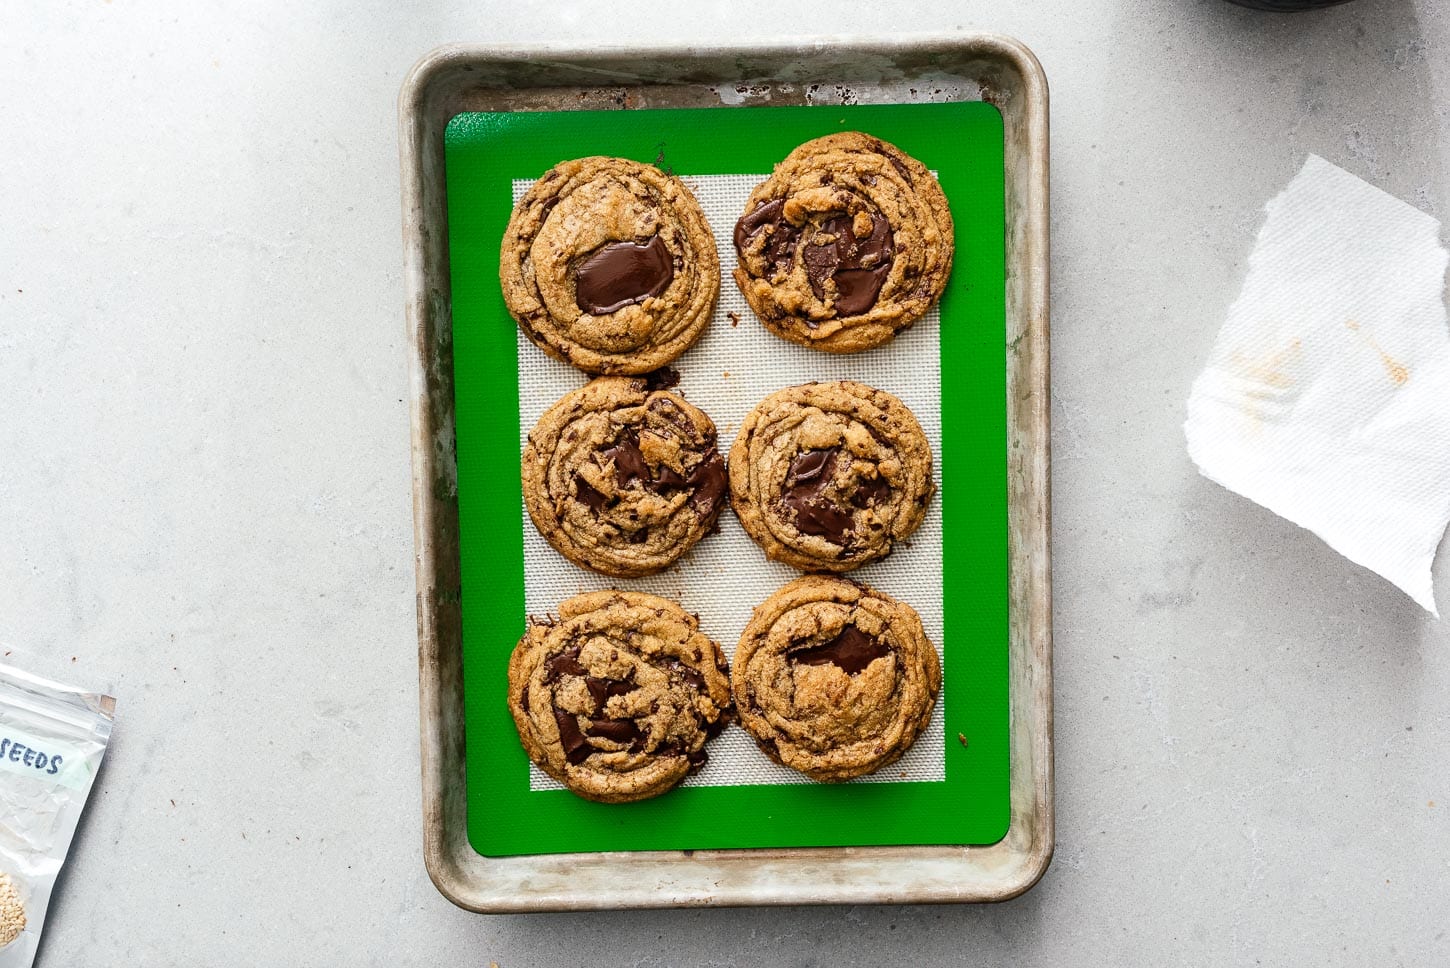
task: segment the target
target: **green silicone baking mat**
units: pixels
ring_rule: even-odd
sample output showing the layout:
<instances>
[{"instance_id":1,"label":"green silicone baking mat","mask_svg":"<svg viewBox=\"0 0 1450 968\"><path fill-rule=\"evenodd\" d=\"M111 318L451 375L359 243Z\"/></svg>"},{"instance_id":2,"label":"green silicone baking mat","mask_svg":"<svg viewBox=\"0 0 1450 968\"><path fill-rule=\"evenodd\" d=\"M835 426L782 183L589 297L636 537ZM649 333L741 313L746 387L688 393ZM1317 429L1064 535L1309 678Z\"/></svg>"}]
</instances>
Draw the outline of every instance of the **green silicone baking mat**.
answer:
<instances>
[{"instance_id":1,"label":"green silicone baking mat","mask_svg":"<svg viewBox=\"0 0 1450 968\"><path fill-rule=\"evenodd\" d=\"M969 103L459 114L446 129L446 161L453 320L469 839L476 851L491 856L586 851L992 843L1004 836L1009 822L1008 591L1003 143L1001 116L991 104ZM713 225L722 267L722 304L705 338L677 361L683 394L719 423L723 453L741 416L771 389L811 379L857 378L900 395L916 412L934 445L939 490L931 515L907 548L850 575L916 605L943 655L944 687L932 727L902 760L863 780L831 785L807 782L754 751L737 725L711 743L712 762L685 785L660 798L608 806L579 799L533 769L521 749L505 701L507 660L531 612L539 615L570 594L604 586L662 593L701 615L702 629L730 653L751 607L796 574L750 546L721 560L722 549L738 548L739 525L725 512L720 535L709 536L676 567L649 580L601 579L564 562L538 539L524 513L518 468L522 435L543 406L587 380L520 338L498 287L499 247L517 192L562 159L609 154L666 166L693 187ZM881 349L842 358L797 347L769 335L748 311L726 314L735 293L730 233L746 192L798 144L835 131L863 131L896 144L938 174L955 221L955 268L938 310Z\"/></svg>"}]
</instances>

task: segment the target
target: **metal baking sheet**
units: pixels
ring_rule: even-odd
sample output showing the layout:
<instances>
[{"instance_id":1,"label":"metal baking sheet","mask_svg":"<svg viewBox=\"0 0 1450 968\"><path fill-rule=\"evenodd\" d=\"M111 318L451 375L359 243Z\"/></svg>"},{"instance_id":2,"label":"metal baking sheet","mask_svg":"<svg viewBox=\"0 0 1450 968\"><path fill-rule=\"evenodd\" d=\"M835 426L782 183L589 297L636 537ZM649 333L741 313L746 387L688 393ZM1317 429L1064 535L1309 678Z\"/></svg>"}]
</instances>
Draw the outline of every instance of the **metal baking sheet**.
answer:
<instances>
[{"instance_id":1,"label":"metal baking sheet","mask_svg":"<svg viewBox=\"0 0 1450 968\"><path fill-rule=\"evenodd\" d=\"M464 908L489 912L759 904L987 901L1008 899L1033 886L1048 866L1053 846L1050 575L1048 454L1047 91L1039 64L1021 43L996 35L958 34L877 42L838 37L747 47L592 49L447 46L428 54L408 76L400 100L407 310L412 358L412 435L426 865L439 891ZM1010 557L1011 824L1005 839L991 846L925 846L590 853L488 858L473 851L466 834L458 527L452 427L454 407L444 168L444 127L458 112L841 103L903 103L985 99L1002 111L1006 140L1008 450Z\"/></svg>"}]
</instances>

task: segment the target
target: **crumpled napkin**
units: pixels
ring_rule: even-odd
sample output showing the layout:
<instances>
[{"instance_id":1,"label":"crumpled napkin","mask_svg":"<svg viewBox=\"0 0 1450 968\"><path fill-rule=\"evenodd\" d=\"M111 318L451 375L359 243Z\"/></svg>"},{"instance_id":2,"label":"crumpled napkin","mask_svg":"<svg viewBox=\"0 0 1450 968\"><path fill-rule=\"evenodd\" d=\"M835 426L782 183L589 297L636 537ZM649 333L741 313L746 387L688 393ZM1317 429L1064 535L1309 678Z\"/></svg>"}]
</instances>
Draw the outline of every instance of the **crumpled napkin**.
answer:
<instances>
[{"instance_id":1,"label":"crumpled napkin","mask_svg":"<svg viewBox=\"0 0 1450 968\"><path fill-rule=\"evenodd\" d=\"M1189 454L1203 475L1315 533L1345 557L1382 575L1438 617L1430 575L1433 557L1450 517L1450 341L1443 298L1447 254L1439 241L1439 221L1312 154L1298 174L1266 207L1267 217L1251 254L1245 286L1231 308L1208 363L1192 387L1185 426Z\"/></svg>"}]
</instances>

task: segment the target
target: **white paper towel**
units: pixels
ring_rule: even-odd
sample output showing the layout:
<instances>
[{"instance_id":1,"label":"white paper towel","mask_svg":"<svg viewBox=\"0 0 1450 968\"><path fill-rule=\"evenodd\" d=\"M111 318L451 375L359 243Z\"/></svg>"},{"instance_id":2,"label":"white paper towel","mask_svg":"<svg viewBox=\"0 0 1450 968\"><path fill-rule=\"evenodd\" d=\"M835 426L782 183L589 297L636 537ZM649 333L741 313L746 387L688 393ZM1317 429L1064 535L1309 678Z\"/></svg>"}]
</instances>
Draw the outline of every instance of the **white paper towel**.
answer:
<instances>
[{"instance_id":1,"label":"white paper towel","mask_svg":"<svg viewBox=\"0 0 1450 968\"><path fill-rule=\"evenodd\" d=\"M1443 295L1447 253L1440 243L1438 221L1312 154L1283 192L1268 203L1242 292L1230 309L1206 369L1193 384L1185 427L1189 453L1203 475L1314 532L1338 552L1393 582L1437 617L1430 572L1435 552L1450 517L1450 345Z\"/></svg>"},{"instance_id":2,"label":"white paper towel","mask_svg":"<svg viewBox=\"0 0 1450 968\"><path fill-rule=\"evenodd\" d=\"M937 308L890 343L866 353L835 356L790 343L768 332L752 313L729 274L735 263L732 229L750 194L766 174L683 176L710 223L721 261L722 283L712 322L699 342L671 365L682 375L677 391L715 420L721 453L727 453L746 414L771 391L813 380L855 379L895 394L915 413L936 455L941 453L939 312ZM658 575L637 579L608 578L577 566L553 550L534 527L520 504L520 525L524 539L525 603L528 614L556 613L558 602L585 591L622 587L675 599L700 617L702 627L730 657L755 605L800 573L767 558L728 511L720 517L720 533L707 536L675 565ZM952 668L943 653L942 503L945 498L938 459L933 466L938 491L920 528L886 560L862 567L849 575L914 606L943 660L944 687L935 716L913 746L892 766L851 783L945 781L945 732L941 711ZM733 725L710 742L708 764L683 782L689 787L815 782L764 757L744 730ZM519 333L518 342L520 397L520 447L544 409L589 378L570 366L548 357ZM531 790L555 789L561 786L531 763ZM515 202L535 182L530 177L512 182Z\"/></svg>"}]
</instances>

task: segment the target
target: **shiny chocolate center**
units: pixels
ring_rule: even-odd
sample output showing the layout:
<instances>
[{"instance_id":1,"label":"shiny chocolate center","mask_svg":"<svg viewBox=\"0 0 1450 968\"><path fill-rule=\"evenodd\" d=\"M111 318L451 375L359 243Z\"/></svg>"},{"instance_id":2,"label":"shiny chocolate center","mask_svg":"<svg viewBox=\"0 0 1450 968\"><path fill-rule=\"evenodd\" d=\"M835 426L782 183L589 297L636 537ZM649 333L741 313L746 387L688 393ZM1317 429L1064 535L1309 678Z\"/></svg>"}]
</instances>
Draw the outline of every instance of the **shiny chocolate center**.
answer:
<instances>
[{"instance_id":1,"label":"shiny chocolate center","mask_svg":"<svg viewBox=\"0 0 1450 968\"><path fill-rule=\"evenodd\" d=\"M855 675L867 668L875 659L890 655L891 649L882 639L865 634L853 624L849 624L833 639L821 645L791 653L789 659L797 664L814 665L833 664L849 675Z\"/></svg>"},{"instance_id":2,"label":"shiny chocolate center","mask_svg":"<svg viewBox=\"0 0 1450 968\"><path fill-rule=\"evenodd\" d=\"M674 277L674 260L663 239L657 234L645 246L628 241L612 242L598 248L575 267L576 303L581 311L597 316L614 312L664 292Z\"/></svg>"}]
</instances>

